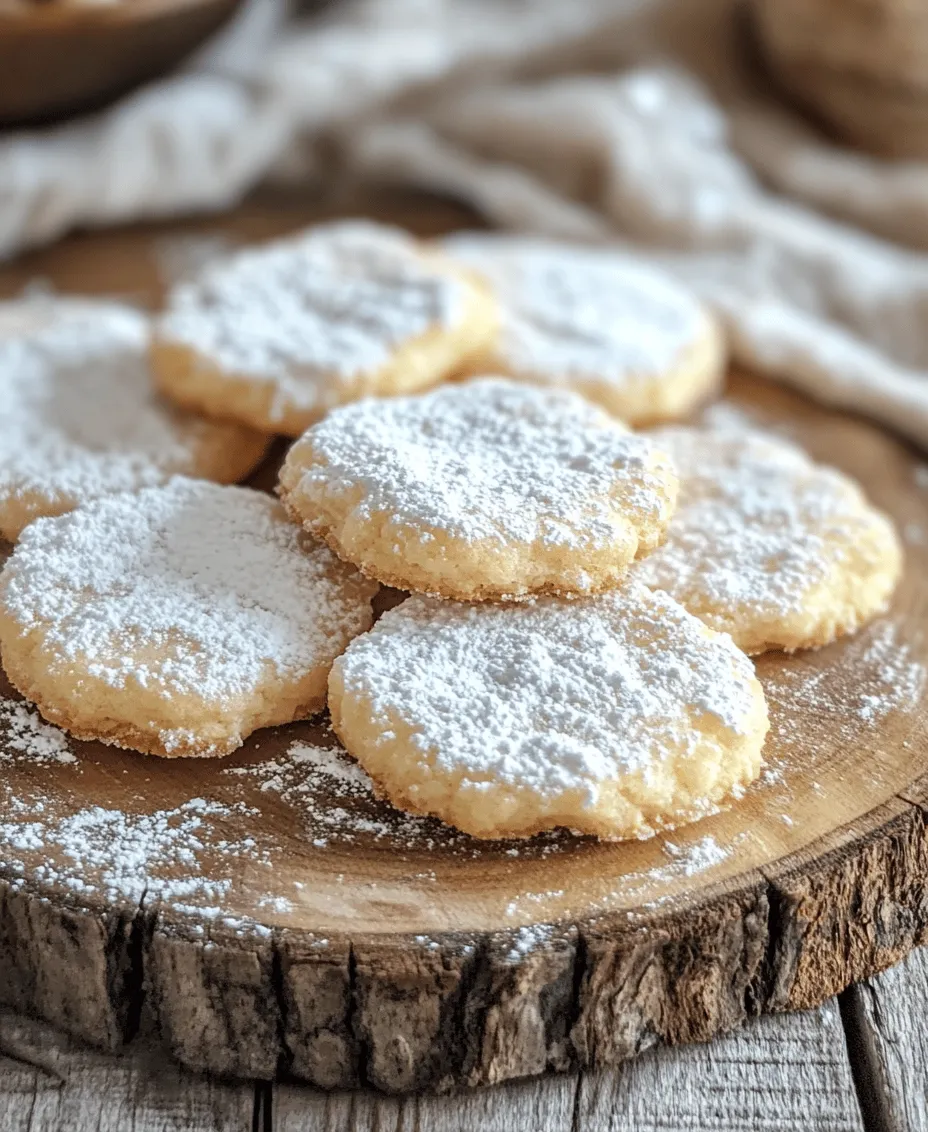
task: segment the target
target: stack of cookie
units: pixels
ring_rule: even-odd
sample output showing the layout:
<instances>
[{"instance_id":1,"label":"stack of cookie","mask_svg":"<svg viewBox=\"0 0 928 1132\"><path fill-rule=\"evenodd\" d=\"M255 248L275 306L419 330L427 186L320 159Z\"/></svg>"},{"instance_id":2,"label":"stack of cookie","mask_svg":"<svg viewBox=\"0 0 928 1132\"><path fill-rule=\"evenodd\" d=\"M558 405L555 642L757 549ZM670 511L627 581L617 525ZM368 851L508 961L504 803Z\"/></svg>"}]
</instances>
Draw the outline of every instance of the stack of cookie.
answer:
<instances>
[{"instance_id":1,"label":"stack of cookie","mask_svg":"<svg viewBox=\"0 0 928 1132\"><path fill-rule=\"evenodd\" d=\"M784 88L850 142L891 157L924 158L928 152L928 11L923 3L901 0L752 0L755 31L759 44L771 71Z\"/></svg>"},{"instance_id":2,"label":"stack of cookie","mask_svg":"<svg viewBox=\"0 0 928 1132\"><path fill-rule=\"evenodd\" d=\"M339 737L396 806L437 816L478 837L524 836L559 826L602 837L639 837L713 811L758 776L767 724L766 702L747 653L817 646L853 630L885 605L901 570L894 529L849 480L782 442L753 432L668 428L646 435L627 428L685 413L717 388L723 364L722 338L711 316L673 284L616 255L487 236L459 237L436 249L392 230L356 223L330 225L219 264L174 292L152 335L151 364L160 389L185 408L233 423L208 426L298 435L280 471L280 503L258 492L179 475L162 484L149 469L131 483L123 450L94 451L98 473L26 527L0 578L0 648L9 679L52 721L79 735L162 755L222 755L257 728L297 720L328 706ZM0 502L40 495L26 437L54 419L54 407L18 390L15 429L0 433ZM372 627L372 599L382 583L410 594ZM93 445L76 429L62 463L86 464ZM122 477L110 483L100 470L111 461Z\"/></svg>"}]
</instances>

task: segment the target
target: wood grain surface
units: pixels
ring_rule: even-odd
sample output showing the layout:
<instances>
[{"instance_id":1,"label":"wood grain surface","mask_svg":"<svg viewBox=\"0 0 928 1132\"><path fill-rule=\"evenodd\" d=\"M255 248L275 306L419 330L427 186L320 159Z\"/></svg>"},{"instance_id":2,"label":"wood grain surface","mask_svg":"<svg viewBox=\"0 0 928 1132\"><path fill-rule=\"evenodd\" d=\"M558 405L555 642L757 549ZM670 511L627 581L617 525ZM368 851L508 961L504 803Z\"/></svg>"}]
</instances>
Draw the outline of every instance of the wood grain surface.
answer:
<instances>
[{"instance_id":1,"label":"wood grain surface","mask_svg":"<svg viewBox=\"0 0 928 1132\"><path fill-rule=\"evenodd\" d=\"M868 1125L882 1132L926 1132L928 1128L928 973L928 951L916 950L900 964L849 989L844 998L851 1050L858 1068Z\"/></svg>"},{"instance_id":2,"label":"wood grain surface","mask_svg":"<svg viewBox=\"0 0 928 1132\"><path fill-rule=\"evenodd\" d=\"M760 1013L818 1005L853 981L894 963L925 938L928 921L928 844L925 815L928 726L922 665L928 661L928 497L919 458L884 433L749 378L732 379L729 409L782 430L820 457L854 474L910 535L905 578L889 614L854 638L814 653L763 657L757 662L773 716L765 776L732 810L649 842L604 845L563 836L514 845L475 843L429 823L410 824L379 802L323 792L286 797L249 770L285 756L294 739L325 745L333 740L319 725L303 724L257 735L230 760L169 763L91 744L73 744L77 764L39 766L13 757L2 769L6 802L0 834L0 1000L112 1050L141 1028L159 1034L178 1058L193 1068L239 1077L291 1076L329 1089L366 1085L392 1092L484 1084L556 1070L610 1066L657 1046L705 1040ZM17 265L1 282L8 293L38 275L68 288L158 300L159 270L171 275L185 256L306 221L326 210L257 205L211 224L86 237ZM188 860L150 858L135 874L126 864L126 844L156 816L186 814L196 798L213 803ZM377 211L423 231L443 230L458 217L443 205L382 200ZM107 846L76 854L60 831L103 812L118 833ZM342 830L316 827L334 805L346 811ZM34 846L27 833L41 803L41 838Z\"/></svg>"},{"instance_id":3,"label":"wood grain surface","mask_svg":"<svg viewBox=\"0 0 928 1132\"><path fill-rule=\"evenodd\" d=\"M130 1055L118 1057L103 1055L43 1025L6 1011L0 1011L0 1127L7 1132L160 1132L249 1132L255 1108L255 1090L251 1083L224 1083L189 1073L167 1059L156 1047L137 1042Z\"/></svg>"},{"instance_id":4,"label":"wood grain surface","mask_svg":"<svg viewBox=\"0 0 928 1132\"><path fill-rule=\"evenodd\" d=\"M767 1016L710 1045L655 1050L619 1068L584 1074L550 1076L447 1096L421 1095L386 1097L369 1091L322 1093L308 1086L233 1083L200 1077L180 1070L144 1040L116 1056L95 1052L43 1025L0 1010L0 1112L6 1132L263 1132L615 1132L630 1128L644 1132L861 1132L887 1132L886 1125L862 1123L837 1002L807 1013ZM913 1004L905 997L880 998L881 1011L896 1018ZM928 1078L916 1075L914 1063L905 1074L906 1092L926 1091ZM916 1117L910 1124L893 1126L924 1132L928 1124Z\"/></svg>"}]
</instances>

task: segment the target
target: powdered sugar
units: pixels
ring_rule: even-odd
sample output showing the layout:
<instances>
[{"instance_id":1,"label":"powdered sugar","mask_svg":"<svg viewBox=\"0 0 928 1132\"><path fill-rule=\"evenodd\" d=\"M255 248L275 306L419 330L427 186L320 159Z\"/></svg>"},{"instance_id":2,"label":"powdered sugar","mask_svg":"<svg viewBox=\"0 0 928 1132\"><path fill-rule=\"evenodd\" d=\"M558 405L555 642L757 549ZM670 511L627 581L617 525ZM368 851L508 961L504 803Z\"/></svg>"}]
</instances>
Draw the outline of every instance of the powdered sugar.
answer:
<instances>
[{"instance_id":1,"label":"powdered sugar","mask_svg":"<svg viewBox=\"0 0 928 1132\"><path fill-rule=\"evenodd\" d=\"M364 770L340 747L326 747L295 740L284 755L272 760L226 769L225 774L257 780L261 792L272 793L294 808L303 825L306 836L316 849L325 849L331 840L341 844L363 839L387 839L396 846L430 846L434 844L436 823L382 805L377 802L373 783ZM448 844L460 839L451 834L443 840Z\"/></svg>"},{"instance_id":2,"label":"powdered sugar","mask_svg":"<svg viewBox=\"0 0 928 1132\"><path fill-rule=\"evenodd\" d=\"M724 861L730 854L730 850L720 845L713 836L707 835L688 845L682 846L665 839L663 846L664 851L674 864L669 872L680 871L685 877L691 877L707 870Z\"/></svg>"},{"instance_id":3,"label":"powdered sugar","mask_svg":"<svg viewBox=\"0 0 928 1132\"><path fill-rule=\"evenodd\" d=\"M357 763L352 760L342 751L336 748L325 748L297 741L290 746L288 754L292 763L318 775L345 790L362 794L373 795L373 785L369 777Z\"/></svg>"},{"instance_id":4,"label":"powdered sugar","mask_svg":"<svg viewBox=\"0 0 928 1132\"><path fill-rule=\"evenodd\" d=\"M518 963L534 951L545 946L552 939L555 930L552 925L539 924L535 925L526 925L518 929L513 936L510 949L506 956L506 960L511 963Z\"/></svg>"},{"instance_id":5,"label":"powdered sugar","mask_svg":"<svg viewBox=\"0 0 928 1132\"><path fill-rule=\"evenodd\" d=\"M195 471L197 451L207 433L221 427L168 407L153 393L146 359L148 320L127 306L88 300L35 298L0 307L0 403L4 404L0 432L0 499L11 496L28 506L57 511L101 495L162 482L173 473Z\"/></svg>"},{"instance_id":6,"label":"powdered sugar","mask_svg":"<svg viewBox=\"0 0 928 1132\"><path fill-rule=\"evenodd\" d=\"M67 737L60 729L42 721L38 714L21 701L0 699L0 762L14 758L27 760L38 763L74 763L78 760L71 751Z\"/></svg>"},{"instance_id":7,"label":"powdered sugar","mask_svg":"<svg viewBox=\"0 0 928 1132\"><path fill-rule=\"evenodd\" d=\"M673 773L674 760L684 760L710 730L733 737L747 733L748 720L756 720L758 694L751 663L726 637L710 637L700 623L669 598L632 584L602 597L571 602L542 598L527 606L486 605L470 606L414 596L382 617L370 634L356 640L336 664L347 695L359 698L384 729L375 743L392 743L394 727L409 729L408 743L431 766L472 783L510 785L552 799L577 790L592 805L602 785L635 774L648 780Z\"/></svg>"},{"instance_id":8,"label":"powdered sugar","mask_svg":"<svg viewBox=\"0 0 928 1132\"><path fill-rule=\"evenodd\" d=\"M477 233L452 234L444 243L450 253L488 278L501 305L503 324L497 352L511 373L560 383L609 382L621 387L664 375L708 331L709 321L698 301L668 277L628 255L526 238Z\"/></svg>"},{"instance_id":9,"label":"powdered sugar","mask_svg":"<svg viewBox=\"0 0 928 1132\"><path fill-rule=\"evenodd\" d=\"M873 725L891 711L912 711L918 704L925 687L927 674L922 663L914 659L908 646L899 640L898 626L889 621L875 623L858 645L860 661L863 672L853 688L858 700L857 711L861 719ZM850 655L854 655L853 646Z\"/></svg>"},{"instance_id":10,"label":"powdered sugar","mask_svg":"<svg viewBox=\"0 0 928 1132\"><path fill-rule=\"evenodd\" d=\"M352 636L368 627L373 586L288 522L274 499L254 491L177 478L167 485L130 496L110 496L61 518L41 520L29 526L0 578L0 597L13 630L23 634L39 627L50 671L72 672L75 665L114 688L154 686L162 698L192 695L219 705L265 684L271 677L294 678L334 658Z\"/></svg>"},{"instance_id":11,"label":"powdered sugar","mask_svg":"<svg viewBox=\"0 0 928 1132\"><path fill-rule=\"evenodd\" d=\"M433 328L453 326L464 317L465 283L429 263L406 232L355 220L320 226L296 237L248 250L209 266L196 280L174 289L158 330L164 339L185 344L210 359L224 371L274 385L280 414L288 407L307 412L332 402L332 384L377 371L390 361L394 349Z\"/></svg>"},{"instance_id":12,"label":"powdered sugar","mask_svg":"<svg viewBox=\"0 0 928 1132\"><path fill-rule=\"evenodd\" d=\"M772 753L788 753L791 747L808 741L808 732L816 718L827 720L828 731L850 745L893 712L911 712L918 706L928 680L928 672L902 637L900 628L888 619L873 623L857 637L844 643L840 668L812 663L801 655L788 660L776 658L762 670L761 677L769 703L773 736Z\"/></svg>"},{"instance_id":13,"label":"powdered sugar","mask_svg":"<svg viewBox=\"0 0 928 1132\"><path fill-rule=\"evenodd\" d=\"M260 790L295 796L312 791L325 790L343 797L374 797L373 785L368 775L340 747L325 747L297 740L289 746L284 756L274 760L227 769L225 773L237 776L252 776L260 779Z\"/></svg>"},{"instance_id":14,"label":"powdered sugar","mask_svg":"<svg viewBox=\"0 0 928 1132\"><path fill-rule=\"evenodd\" d=\"M810 593L831 585L840 596L844 571L864 569L879 573L884 563L871 558L876 543L891 560L895 554L894 538L884 519L866 506L858 486L835 470L814 464L797 448L766 433L725 428L705 430L671 428L658 431L654 439L670 452L682 479L678 508L671 521L666 544L634 566L635 576L646 585L665 590L713 627L729 631L748 649L790 642L784 621L791 616L804 616Z\"/></svg>"},{"instance_id":15,"label":"powdered sugar","mask_svg":"<svg viewBox=\"0 0 928 1132\"><path fill-rule=\"evenodd\" d=\"M648 439L632 434L579 397L564 391L537 389L497 378L444 387L424 396L360 402L335 411L311 430L304 443L312 459L303 462L301 445L291 451L296 491L352 503L352 518L360 522L390 520L411 540L428 542L438 531L469 543L487 540L498 545L535 542L582 549L613 545L618 521L641 525L666 523L672 508L673 471Z\"/></svg>"},{"instance_id":16,"label":"powdered sugar","mask_svg":"<svg viewBox=\"0 0 928 1132\"><path fill-rule=\"evenodd\" d=\"M61 817L46 812L41 802L28 804L29 816L24 815L27 803L8 802L6 815L0 823L0 843L4 845L6 867L13 875L82 896L101 895L110 901L153 904L160 900L170 904L173 913L195 913L197 920L223 918L223 901L231 886L231 873L236 861L246 856L255 863L268 863L253 838L217 835L227 821L231 826L249 812L247 807L194 798L170 809L135 813L103 806L83 807ZM25 864L41 853L43 864ZM203 864L208 856L211 867L206 871Z\"/></svg>"}]
</instances>

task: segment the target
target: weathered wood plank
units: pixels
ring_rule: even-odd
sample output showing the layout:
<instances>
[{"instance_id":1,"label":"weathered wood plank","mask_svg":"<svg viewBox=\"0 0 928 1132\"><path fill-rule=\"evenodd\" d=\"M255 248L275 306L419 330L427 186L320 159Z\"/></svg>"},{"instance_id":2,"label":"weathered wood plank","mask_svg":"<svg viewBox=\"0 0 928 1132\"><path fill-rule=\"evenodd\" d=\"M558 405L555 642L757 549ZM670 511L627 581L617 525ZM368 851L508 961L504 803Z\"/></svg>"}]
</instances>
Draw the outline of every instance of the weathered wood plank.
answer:
<instances>
[{"instance_id":1,"label":"weathered wood plank","mask_svg":"<svg viewBox=\"0 0 928 1132\"><path fill-rule=\"evenodd\" d=\"M382 1097L369 1092L324 1094L306 1087L276 1086L273 1095L274 1132L518 1132L523 1128L555 1132L666 1132L683 1128L697 1132L790 1132L807 1127L820 1132L859 1132L862 1128L838 1010L834 1001L808 1014L769 1016L709 1045L655 1050L621 1068L583 1077L549 1077L452 1096ZM228 1132L251 1129L254 1095L251 1086L225 1084L188 1074L145 1045L116 1058L86 1049L40 1024L0 1010L0 1110L4 1132L90 1132ZM919 1044L919 1021L928 1002L928 955L920 955L861 989L862 1010L883 1077L894 1098L895 1129L926 1130L925 1083L928 1079L928 1059Z\"/></svg>"},{"instance_id":2,"label":"weathered wood plank","mask_svg":"<svg viewBox=\"0 0 928 1132\"><path fill-rule=\"evenodd\" d=\"M274 1132L479 1132L571 1132L578 1076L555 1076L443 1096L384 1097L369 1092L324 1094L308 1088L276 1085L273 1100Z\"/></svg>"},{"instance_id":3,"label":"weathered wood plank","mask_svg":"<svg viewBox=\"0 0 928 1132\"><path fill-rule=\"evenodd\" d=\"M803 1013L766 1016L733 1033L705 1045L656 1049L621 1068L583 1076L579 1093L576 1132L786 1132L813 1129L817 1132L859 1132L863 1128L837 1002L832 999L819 1009Z\"/></svg>"},{"instance_id":4,"label":"weathered wood plank","mask_svg":"<svg viewBox=\"0 0 928 1132\"><path fill-rule=\"evenodd\" d=\"M913 951L900 965L850 988L844 999L850 1046L871 1124L881 1132L928 1132L928 973L928 950Z\"/></svg>"},{"instance_id":5,"label":"weathered wood plank","mask_svg":"<svg viewBox=\"0 0 928 1132\"><path fill-rule=\"evenodd\" d=\"M167 1132L250 1132L254 1107L254 1087L250 1084L227 1084L188 1073L148 1046L140 1045L116 1057L85 1048L42 1024L0 1009L0 1127L5 1132Z\"/></svg>"}]
</instances>

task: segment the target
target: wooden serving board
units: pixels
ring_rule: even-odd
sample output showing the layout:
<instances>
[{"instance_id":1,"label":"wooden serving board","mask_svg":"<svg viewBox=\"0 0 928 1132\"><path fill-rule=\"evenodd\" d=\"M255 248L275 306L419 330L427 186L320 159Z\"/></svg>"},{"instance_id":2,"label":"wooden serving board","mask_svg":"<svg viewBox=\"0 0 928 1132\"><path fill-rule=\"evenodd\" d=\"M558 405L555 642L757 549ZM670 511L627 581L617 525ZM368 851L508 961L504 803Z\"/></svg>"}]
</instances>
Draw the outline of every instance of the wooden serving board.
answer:
<instances>
[{"instance_id":1,"label":"wooden serving board","mask_svg":"<svg viewBox=\"0 0 928 1132\"><path fill-rule=\"evenodd\" d=\"M502 843L478 843L430 821L408 818L376 800L332 749L335 741L319 721L256 734L237 755L221 761L166 761L46 736L42 763L19 751L32 726L7 685L0 685L0 1000L110 1049L140 1032L160 1034L180 1061L195 1068L242 1077L290 1076L328 1088L368 1084L387 1090L476 1085L547 1071L615 1063L657 1043L705 1040L758 1012L808 1007L895 961L928 937L928 639L928 471L914 453L868 424L829 412L757 380L732 379L728 410L771 425L860 479L906 534L907 572L889 613L852 639L811 654L764 656L757 662L772 714L765 775L731 810L646 842L602 844L565 835ZM157 298L156 262L211 241L263 234L312 218L307 210L269 209L261 204L193 229L200 243L178 244L178 227L81 238L8 270L0 283L7 293L38 273L79 290ZM437 204L384 205L377 212L432 231L458 218Z\"/></svg>"}]
</instances>

